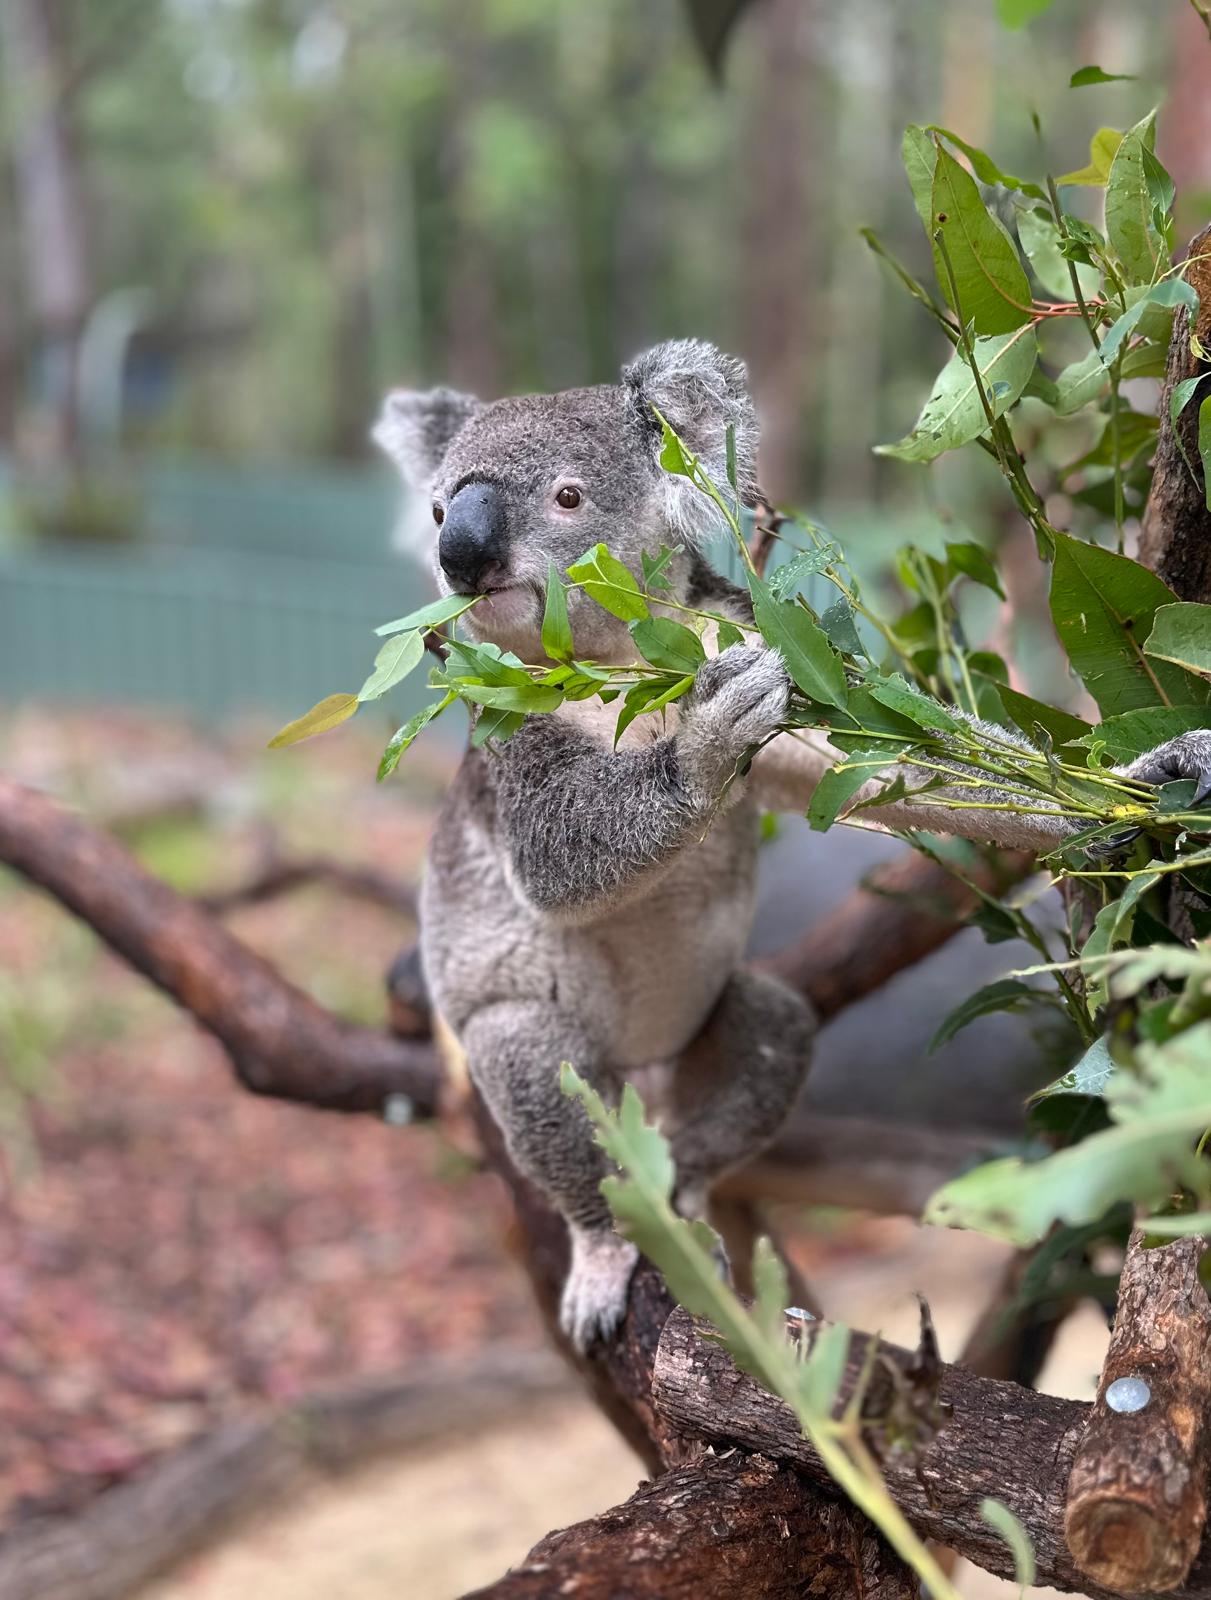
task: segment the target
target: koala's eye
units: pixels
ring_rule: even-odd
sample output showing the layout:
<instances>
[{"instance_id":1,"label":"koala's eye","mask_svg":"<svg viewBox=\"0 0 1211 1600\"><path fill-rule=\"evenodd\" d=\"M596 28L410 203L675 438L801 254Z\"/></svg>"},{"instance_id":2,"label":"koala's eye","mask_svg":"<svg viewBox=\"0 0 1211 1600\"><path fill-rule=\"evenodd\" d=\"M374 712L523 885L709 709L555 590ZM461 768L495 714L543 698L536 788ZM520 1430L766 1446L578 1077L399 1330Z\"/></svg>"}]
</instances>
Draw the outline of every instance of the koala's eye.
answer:
<instances>
[{"instance_id":1,"label":"koala's eye","mask_svg":"<svg viewBox=\"0 0 1211 1600\"><path fill-rule=\"evenodd\" d=\"M440 504L434 503L432 507L433 520L437 526L441 526L445 518L445 510Z\"/></svg>"},{"instance_id":2,"label":"koala's eye","mask_svg":"<svg viewBox=\"0 0 1211 1600\"><path fill-rule=\"evenodd\" d=\"M556 496L556 501L562 508L570 510L578 507L582 502L582 492L574 486L568 485L560 489Z\"/></svg>"}]
</instances>

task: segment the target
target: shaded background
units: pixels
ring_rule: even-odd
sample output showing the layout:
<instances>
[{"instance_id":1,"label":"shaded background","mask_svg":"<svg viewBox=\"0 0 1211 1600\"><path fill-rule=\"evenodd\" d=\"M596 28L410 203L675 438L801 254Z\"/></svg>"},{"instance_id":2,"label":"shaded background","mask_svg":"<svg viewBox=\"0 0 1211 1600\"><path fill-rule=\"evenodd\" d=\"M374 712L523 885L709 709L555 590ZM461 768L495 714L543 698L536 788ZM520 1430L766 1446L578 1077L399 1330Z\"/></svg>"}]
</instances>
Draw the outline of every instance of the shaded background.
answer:
<instances>
[{"instance_id":1,"label":"shaded background","mask_svg":"<svg viewBox=\"0 0 1211 1600\"><path fill-rule=\"evenodd\" d=\"M1126 126L1163 101L1158 148L1178 186L1180 238L1211 211L1211 50L1187 0L1060 0L1021 33L1000 27L992 0L752 0L712 73L678 0L0 0L0 763L81 805L180 889L219 892L274 860L325 854L412 880L456 747L429 735L381 791L370 782L378 746L414 704L407 688L315 747L266 756L272 726L366 675L375 625L428 595L428 577L393 547L399 492L366 440L383 389L446 382L488 395L611 379L636 350L670 335L703 335L746 357L765 424L762 482L835 528L868 582L882 584L896 544L966 536L999 543L1014 606L969 619L1024 664L1029 689L1063 695L1033 561L992 469L973 451L923 471L873 457L870 445L907 431L947 348L862 244L862 224L923 272L929 256L898 161L903 124L936 121L1029 173L1079 167L1097 126ZM0 874L0 1527L80 1507L198 1433L345 1379L539 1339L523 1286L501 1243L505 1212L495 1185L434 1131L326 1121L238 1094L218 1050L48 904ZM928 1037L957 997L1030 957L968 932L825 1031L808 1094L811 1108L985 1129L991 1144L1017 1137L1023 1087L1049 1074L1066 1041L1040 1039L1020 1017L985 1019L931 1058ZM909 1222L851 1222L794 1215L791 1245L843 1317L892 1330L912 1323L909 1283L928 1288L951 1348L998 1253L947 1239L931 1269ZM233 915L235 931L344 1016L383 1019L381 972L414 931L406 918L318 885ZM379 1486L375 1525L338 1523L329 1570L289 1527L213 1594L452 1594L456 1579L410 1571L388 1519L422 1492L416 1479ZM841 829L822 838L787 824L765 852L759 945L779 944L899 844ZM551 1525L619 1498L601 1454L573 1420L562 1460L584 1451L583 1501L559 1501L562 1457L472 1573L484 1582ZM417 1520L471 1553L484 1528L473 1485L452 1468ZM348 1558L377 1540L390 1584L346 1587ZM1071 92L1070 72L1092 61L1140 80ZM1070 1393L1099 1358L1085 1346ZM736 7L697 4L699 25Z\"/></svg>"}]
</instances>

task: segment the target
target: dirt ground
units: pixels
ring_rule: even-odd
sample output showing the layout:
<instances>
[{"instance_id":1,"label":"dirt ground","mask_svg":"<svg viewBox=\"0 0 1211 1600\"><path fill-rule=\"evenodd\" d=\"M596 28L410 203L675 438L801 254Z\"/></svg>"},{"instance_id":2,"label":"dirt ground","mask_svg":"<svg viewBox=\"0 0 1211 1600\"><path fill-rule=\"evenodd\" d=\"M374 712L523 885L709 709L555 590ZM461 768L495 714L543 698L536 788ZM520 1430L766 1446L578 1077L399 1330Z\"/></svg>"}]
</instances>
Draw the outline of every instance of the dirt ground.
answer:
<instances>
[{"instance_id":1,"label":"dirt ground","mask_svg":"<svg viewBox=\"0 0 1211 1600\"><path fill-rule=\"evenodd\" d=\"M443 1446L399 1457L338 1482L315 1485L293 1503L261 1516L138 1597L143 1600L451 1600L498 1577L547 1531L597 1513L627 1497L641 1477L641 1467L588 1400L577 1397L545 1406L482 1437L453 1439ZM917 1310L910 1291L920 1287L931 1300L945 1355L953 1358L980 1302L995 1280L1004 1252L986 1240L889 1222L878 1224L881 1248L840 1256L818 1278L828 1311L862 1328L880 1328L889 1338L912 1342ZM1103 1322L1090 1307L1070 1318L1048 1364L1043 1387L1074 1398L1091 1398L1108 1336ZM961 1591L972 1600L1009 1600L1015 1587L964 1565L956 1575Z\"/></svg>"}]
</instances>

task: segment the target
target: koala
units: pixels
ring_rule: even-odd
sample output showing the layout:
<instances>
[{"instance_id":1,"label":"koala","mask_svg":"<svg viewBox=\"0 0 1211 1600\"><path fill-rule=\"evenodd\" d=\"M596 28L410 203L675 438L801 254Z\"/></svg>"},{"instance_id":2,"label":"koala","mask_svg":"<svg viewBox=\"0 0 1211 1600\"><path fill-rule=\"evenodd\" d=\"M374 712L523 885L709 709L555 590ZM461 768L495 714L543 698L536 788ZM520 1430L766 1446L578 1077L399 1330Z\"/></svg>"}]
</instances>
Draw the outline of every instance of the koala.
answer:
<instances>
[{"instance_id":1,"label":"koala","mask_svg":"<svg viewBox=\"0 0 1211 1600\"><path fill-rule=\"evenodd\" d=\"M431 843L421 902L423 967L435 1010L460 1043L470 1076L502 1131L513 1161L549 1195L568 1223L571 1259L561 1300L561 1325L580 1350L612 1334L624 1312L636 1248L616 1234L600 1186L609 1167L581 1107L559 1090L559 1064L566 1059L610 1101L637 1076L670 1141L676 1164L675 1206L689 1218L705 1214L713 1184L773 1140L794 1105L808 1069L816 1020L805 999L742 964L754 909L759 811L804 811L815 783L838 757L821 735L780 732L791 687L780 655L768 648L736 644L707 659L689 695L662 716L637 717L614 749L614 710L586 700L528 720L508 741L468 751L443 805ZM754 503L758 423L743 363L698 340L662 343L624 368L619 383L487 402L446 389L390 393L373 435L432 513L434 570L441 592L486 595L464 618L468 633L538 662L548 566L563 570L599 540L636 572L643 552L672 546L669 599L751 622L748 596L712 571L699 552L719 513L705 495L661 469L657 407L722 486L728 428L734 430L738 498ZM875 814L887 828L920 827L1035 850L1052 848L1070 826L1060 815L944 809L935 794L899 800ZM578 657L623 664L637 659L626 625L573 589L568 612ZM1128 771L1151 782L1192 774L1211 791L1211 731L1162 745Z\"/></svg>"}]
</instances>

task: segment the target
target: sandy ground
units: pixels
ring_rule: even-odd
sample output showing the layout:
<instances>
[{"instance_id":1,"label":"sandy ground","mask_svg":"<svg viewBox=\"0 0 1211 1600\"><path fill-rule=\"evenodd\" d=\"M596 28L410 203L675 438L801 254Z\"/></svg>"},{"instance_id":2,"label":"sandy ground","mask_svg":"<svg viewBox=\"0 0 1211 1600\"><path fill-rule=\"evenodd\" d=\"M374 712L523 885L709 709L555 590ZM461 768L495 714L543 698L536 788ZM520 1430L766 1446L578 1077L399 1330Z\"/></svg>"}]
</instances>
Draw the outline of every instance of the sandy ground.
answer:
<instances>
[{"instance_id":1,"label":"sandy ground","mask_svg":"<svg viewBox=\"0 0 1211 1600\"><path fill-rule=\"evenodd\" d=\"M334 1483L322 1483L247 1526L139 1596L142 1600L450 1600L499 1576L549 1529L579 1520L627 1497L641 1476L637 1462L587 1400L578 1397L549 1404L472 1442L464 1438L391 1460ZM997 1274L1004 1251L973 1236L920 1231L906 1224L889 1224L883 1251L839 1261L819 1284L832 1315L907 1343L915 1337L916 1308L909 1291L919 1286L931 1301L945 1355L952 1357ZM1091 1307L1070 1318L1050 1359L1042 1387L1071 1397L1090 1398L1108 1337L1103 1322ZM955 1575L962 1592L974 1600L1007 1600L1015 1589L966 1566Z\"/></svg>"}]
</instances>

